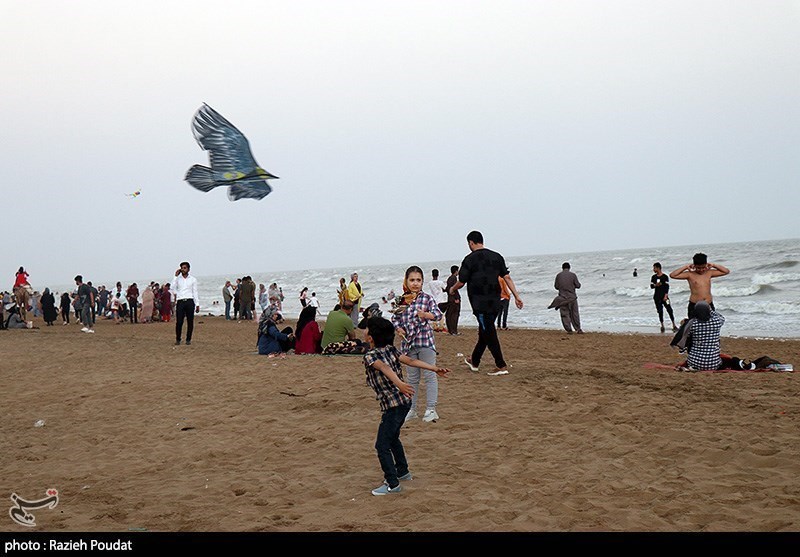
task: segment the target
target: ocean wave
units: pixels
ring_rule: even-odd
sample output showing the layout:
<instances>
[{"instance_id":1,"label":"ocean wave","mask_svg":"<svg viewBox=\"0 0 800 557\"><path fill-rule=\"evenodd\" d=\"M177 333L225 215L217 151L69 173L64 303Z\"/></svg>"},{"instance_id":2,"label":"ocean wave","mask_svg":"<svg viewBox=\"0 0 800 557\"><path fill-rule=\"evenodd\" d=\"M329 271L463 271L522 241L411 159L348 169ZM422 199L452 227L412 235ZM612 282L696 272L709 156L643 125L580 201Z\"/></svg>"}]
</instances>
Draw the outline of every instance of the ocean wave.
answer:
<instances>
[{"instance_id":1,"label":"ocean wave","mask_svg":"<svg viewBox=\"0 0 800 557\"><path fill-rule=\"evenodd\" d=\"M764 269L783 269L795 267L800 265L800 261L794 260L787 260L784 261L763 265L759 268Z\"/></svg>"},{"instance_id":2,"label":"ocean wave","mask_svg":"<svg viewBox=\"0 0 800 557\"><path fill-rule=\"evenodd\" d=\"M754 284L765 285L783 282L800 281L800 273L788 273L775 272L771 273L757 274L753 276L752 281Z\"/></svg>"},{"instance_id":3,"label":"ocean wave","mask_svg":"<svg viewBox=\"0 0 800 557\"><path fill-rule=\"evenodd\" d=\"M800 303L795 302L773 301L768 302L749 301L717 303L719 311L724 314L727 310L742 314L757 314L780 315L787 315L800 314Z\"/></svg>"},{"instance_id":4,"label":"ocean wave","mask_svg":"<svg viewBox=\"0 0 800 557\"><path fill-rule=\"evenodd\" d=\"M648 297L652 296L653 290L649 288L637 287L618 287L614 289L614 293L618 295L633 298Z\"/></svg>"},{"instance_id":5,"label":"ocean wave","mask_svg":"<svg viewBox=\"0 0 800 557\"><path fill-rule=\"evenodd\" d=\"M753 284L741 287L737 287L714 285L712 291L715 297L737 297L750 296L758 293L762 290L762 285L756 284ZM771 286L766 288L772 288Z\"/></svg>"}]
</instances>

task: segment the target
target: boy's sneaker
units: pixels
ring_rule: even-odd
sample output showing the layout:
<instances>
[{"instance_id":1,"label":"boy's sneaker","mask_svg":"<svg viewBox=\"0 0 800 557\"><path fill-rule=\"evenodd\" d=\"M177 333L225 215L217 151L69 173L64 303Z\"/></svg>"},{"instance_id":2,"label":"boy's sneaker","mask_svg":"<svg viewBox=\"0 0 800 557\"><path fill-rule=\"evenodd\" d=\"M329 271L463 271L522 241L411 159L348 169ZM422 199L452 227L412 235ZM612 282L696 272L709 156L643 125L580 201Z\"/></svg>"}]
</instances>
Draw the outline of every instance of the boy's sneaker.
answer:
<instances>
[{"instance_id":1,"label":"boy's sneaker","mask_svg":"<svg viewBox=\"0 0 800 557\"><path fill-rule=\"evenodd\" d=\"M473 365L470 358L466 358L465 357L464 362L472 372L478 372L479 370L478 366Z\"/></svg>"},{"instance_id":2,"label":"boy's sneaker","mask_svg":"<svg viewBox=\"0 0 800 557\"><path fill-rule=\"evenodd\" d=\"M438 420L439 419L439 415L438 414L434 408L430 408L425 411L423 418L423 422L433 422Z\"/></svg>"},{"instance_id":3,"label":"boy's sneaker","mask_svg":"<svg viewBox=\"0 0 800 557\"><path fill-rule=\"evenodd\" d=\"M399 485L393 488L390 487L385 483L377 488L372 490L371 493L376 496L380 496L385 495L399 493L402 491L402 487Z\"/></svg>"},{"instance_id":4,"label":"boy's sneaker","mask_svg":"<svg viewBox=\"0 0 800 557\"><path fill-rule=\"evenodd\" d=\"M410 421L410 420L418 418L419 416L415 409L411 409L406 416L404 421Z\"/></svg>"},{"instance_id":5,"label":"boy's sneaker","mask_svg":"<svg viewBox=\"0 0 800 557\"><path fill-rule=\"evenodd\" d=\"M410 471L405 474L397 478L401 481L406 481L413 480L413 477L411 472Z\"/></svg>"}]
</instances>

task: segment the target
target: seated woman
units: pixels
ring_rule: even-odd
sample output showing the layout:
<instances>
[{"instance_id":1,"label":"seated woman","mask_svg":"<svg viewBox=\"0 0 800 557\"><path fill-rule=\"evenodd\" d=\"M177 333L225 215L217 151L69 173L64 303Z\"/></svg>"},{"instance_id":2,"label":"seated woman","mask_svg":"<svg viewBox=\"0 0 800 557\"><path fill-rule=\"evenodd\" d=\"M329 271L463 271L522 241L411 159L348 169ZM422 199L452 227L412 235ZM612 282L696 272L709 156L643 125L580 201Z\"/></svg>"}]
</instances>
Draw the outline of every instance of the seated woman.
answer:
<instances>
[{"instance_id":1,"label":"seated woman","mask_svg":"<svg viewBox=\"0 0 800 557\"><path fill-rule=\"evenodd\" d=\"M318 354L322 352L321 342L322 334L316 321L316 307L310 306L305 306L300 314L296 327L295 354Z\"/></svg>"},{"instance_id":2,"label":"seated woman","mask_svg":"<svg viewBox=\"0 0 800 557\"><path fill-rule=\"evenodd\" d=\"M695 305L694 318L691 323L689 333L691 337L691 345L688 352L687 365L691 370L706 371L719 369L722 363L720 355L720 331L725 321L725 317L712 310L708 302L700 301Z\"/></svg>"},{"instance_id":3,"label":"seated woman","mask_svg":"<svg viewBox=\"0 0 800 557\"><path fill-rule=\"evenodd\" d=\"M259 355L276 355L284 353L291 349L294 340L294 336L290 327L283 328L283 331L279 331L276 325L276 319L280 316L273 306L267 306L266 310L262 314L258 326L258 335L257 346Z\"/></svg>"}]
</instances>

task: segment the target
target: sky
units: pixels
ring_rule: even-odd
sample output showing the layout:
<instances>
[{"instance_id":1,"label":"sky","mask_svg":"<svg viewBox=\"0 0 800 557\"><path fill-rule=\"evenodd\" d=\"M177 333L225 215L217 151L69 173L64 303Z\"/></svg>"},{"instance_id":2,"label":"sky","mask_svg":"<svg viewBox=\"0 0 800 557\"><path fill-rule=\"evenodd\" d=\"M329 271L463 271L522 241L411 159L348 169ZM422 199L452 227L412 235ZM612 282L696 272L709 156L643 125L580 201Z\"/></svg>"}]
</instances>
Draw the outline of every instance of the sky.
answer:
<instances>
[{"instance_id":1,"label":"sky","mask_svg":"<svg viewBox=\"0 0 800 557\"><path fill-rule=\"evenodd\" d=\"M800 1L445 0L361 1L29 1L0 0L0 161L5 227L0 273L10 285L18 266L27 268L34 286L68 283L75 274L104 281L167 276L185 259L199 276L460 259L467 253L466 233L481 230L488 246L508 256L795 238L800 200ZM209 162L190 132L192 116L205 101L245 133L258 164L279 177L265 199L229 202L223 187L204 194L182 180L189 166Z\"/></svg>"}]
</instances>

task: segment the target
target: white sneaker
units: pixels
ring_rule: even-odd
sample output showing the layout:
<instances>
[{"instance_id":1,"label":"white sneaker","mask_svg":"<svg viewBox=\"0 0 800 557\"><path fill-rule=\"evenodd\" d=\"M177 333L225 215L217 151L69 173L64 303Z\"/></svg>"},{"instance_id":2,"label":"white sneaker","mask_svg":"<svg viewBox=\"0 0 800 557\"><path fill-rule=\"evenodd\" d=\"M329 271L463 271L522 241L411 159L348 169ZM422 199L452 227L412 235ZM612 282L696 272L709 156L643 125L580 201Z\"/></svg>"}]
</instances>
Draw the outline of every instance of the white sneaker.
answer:
<instances>
[{"instance_id":1,"label":"white sneaker","mask_svg":"<svg viewBox=\"0 0 800 557\"><path fill-rule=\"evenodd\" d=\"M410 410L405 418L405 422L409 421L413 419L419 418L419 416L416 410L412 409L413 410Z\"/></svg>"},{"instance_id":2,"label":"white sneaker","mask_svg":"<svg viewBox=\"0 0 800 557\"><path fill-rule=\"evenodd\" d=\"M435 409L436 408L428 408L425 412L423 418L423 422L433 422L438 420L439 416Z\"/></svg>"},{"instance_id":3,"label":"white sneaker","mask_svg":"<svg viewBox=\"0 0 800 557\"><path fill-rule=\"evenodd\" d=\"M83 332L89 332L89 329L86 327L84 327L80 330Z\"/></svg>"},{"instance_id":4,"label":"white sneaker","mask_svg":"<svg viewBox=\"0 0 800 557\"><path fill-rule=\"evenodd\" d=\"M94 333L96 332L92 329L89 329L85 332L90 333Z\"/></svg>"}]
</instances>

